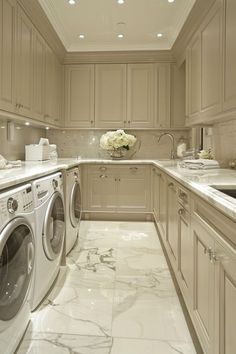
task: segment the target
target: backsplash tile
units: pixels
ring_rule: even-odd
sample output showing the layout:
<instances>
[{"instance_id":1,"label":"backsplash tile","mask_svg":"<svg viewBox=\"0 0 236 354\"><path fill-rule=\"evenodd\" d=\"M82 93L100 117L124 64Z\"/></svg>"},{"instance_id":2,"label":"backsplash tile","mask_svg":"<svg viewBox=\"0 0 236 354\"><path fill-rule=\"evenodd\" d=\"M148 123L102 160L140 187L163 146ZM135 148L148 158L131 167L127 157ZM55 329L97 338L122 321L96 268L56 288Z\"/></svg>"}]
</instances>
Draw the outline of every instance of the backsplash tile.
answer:
<instances>
[{"instance_id":1,"label":"backsplash tile","mask_svg":"<svg viewBox=\"0 0 236 354\"><path fill-rule=\"evenodd\" d=\"M212 145L215 156L217 160L218 160L225 165L225 164L229 165L228 164L229 161L236 158L236 119L227 122L215 124L212 129L213 133L212 138Z\"/></svg>"},{"instance_id":2,"label":"backsplash tile","mask_svg":"<svg viewBox=\"0 0 236 354\"><path fill-rule=\"evenodd\" d=\"M84 158L97 158L105 156L103 151L99 147L100 136L108 130L52 130L47 131L47 138L49 138L50 143L57 145L59 157L75 157L80 156ZM141 145L140 150L136 153L135 158L142 158L146 159L150 158L169 158L171 147L169 139L165 136L160 143L157 143L157 138L163 131L154 130L150 131L144 130L133 130L128 132L138 137L141 141ZM189 131L185 130L170 131L174 136L176 144L182 135L187 139L189 138Z\"/></svg>"},{"instance_id":3,"label":"backsplash tile","mask_svg":"<svg viewBox=\"0 0 236 354\"><path fill-rule=\"evenodd\" d=\"M25 145L27 144L38 143L40 138L45 136L45 130L33 127L23 125L15 124L14 139L11 141L7 140L7 124L6 120L0 120L0 154L9 160L15 160L19 159L24 160L25 156Z\"/></svg>"}]
</instances>

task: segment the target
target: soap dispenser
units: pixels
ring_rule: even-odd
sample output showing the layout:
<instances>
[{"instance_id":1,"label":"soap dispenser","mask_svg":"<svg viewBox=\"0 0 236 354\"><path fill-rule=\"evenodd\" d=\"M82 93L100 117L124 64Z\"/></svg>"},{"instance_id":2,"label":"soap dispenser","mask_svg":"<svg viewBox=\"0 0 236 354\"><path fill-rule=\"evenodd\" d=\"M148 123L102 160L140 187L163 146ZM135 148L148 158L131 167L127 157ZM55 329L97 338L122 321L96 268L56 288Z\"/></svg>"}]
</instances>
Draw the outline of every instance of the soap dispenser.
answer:
<instances>
[{"instance_id":1,"label":"soap dispenser","mask_svg":"<svg viewBox=\"0 0 236 354\"><path fill-rule=\"evenodd\" d=\"M186 139L182 136L181 136L177 144L177 156L180 158L182 158L184 154L186 151L187 146Z\"/></svg>"}]
</instances>

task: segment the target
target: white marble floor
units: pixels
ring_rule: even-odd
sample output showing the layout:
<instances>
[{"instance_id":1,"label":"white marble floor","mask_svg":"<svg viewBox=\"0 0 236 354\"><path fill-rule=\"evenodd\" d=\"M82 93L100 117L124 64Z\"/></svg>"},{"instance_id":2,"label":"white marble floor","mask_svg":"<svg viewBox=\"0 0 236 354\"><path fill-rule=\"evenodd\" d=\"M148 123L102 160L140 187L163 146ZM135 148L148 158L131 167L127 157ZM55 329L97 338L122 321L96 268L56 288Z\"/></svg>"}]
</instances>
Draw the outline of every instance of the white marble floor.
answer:
<instances>
[{"instance_id":1,"label":"white marble floor","mask_svg":"<svg viewBox=\"0 0 236 354\"><path fill-rule=\"evenodd\" d=\"M63 268L58 278L55 286L40 308L33 314L31 324L18 351L18 354L124 354L196 354L192 341L166 261L153 222L99 222L85 221L81 223L79 243L68 257L67 267Z\"/></svg>"}]
</instances>

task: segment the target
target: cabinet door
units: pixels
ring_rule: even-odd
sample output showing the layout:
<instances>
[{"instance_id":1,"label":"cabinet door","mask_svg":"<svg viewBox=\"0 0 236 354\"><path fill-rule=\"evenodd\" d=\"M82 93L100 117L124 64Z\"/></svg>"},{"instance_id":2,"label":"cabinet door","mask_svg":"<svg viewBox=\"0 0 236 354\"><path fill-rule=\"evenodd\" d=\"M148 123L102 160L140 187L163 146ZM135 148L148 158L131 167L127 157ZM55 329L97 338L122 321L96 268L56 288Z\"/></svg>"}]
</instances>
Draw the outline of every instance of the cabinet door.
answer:
<instances>
[{"instance_id":1,"label":"cabinet door","mask_svg":"<svg viewBox=\"0 0 236 354\"><path fill-rule=\"evenodd\" d=\"M72 66L66 67L65 72L65 114L66 126L71 127L89 128L94 126L94 65L76 65Z\"/></svg>"},{"instance_id":2,"label":"cabinet door","mask_svg":"<svg viewBox=\"0 0 236 354\"><path fill-rule=\"evenodd\" d=\"M96 127L103 128L120 128L125 126L126 120L126 64L98 64L95 68L96 72L95 81L95 117Z\"/></svg>"},{"instance_id":3,"label":"cabinet door","mask_svg":"<svg viewBox=\"0 0 236 354\"><path fill-rule=\"evenodd\" d=\"M193 281L194 279L193 289L193 319L197 333L205 354L215 354L213 347L214 337L214 297L215 293L214 288L214 265L210 260L209 254L214 250L214 240L211 236L208 226L205 226L203 222L192 220L193 227L192 231L193 243L194 264Z\"/></svg>"},{"instance_id":4,"label":"cabinet door","mask_svg":"<svg viewBox=\"0 0 236 354\"><path fill-rule=\"evenodd\" d=\"M235 337L236 320L236 250L229 245L217 242L215 248L215 254L216 258L213 260L216 267L216 291L217 297L215 313L219 316L215 322L216 326L216 334L215 353L224 354L234 354L236 349L236 335Z\"/></svg>"},{"instance_id":5,"label":"cabinet door","mask_svg":"<svg viewBox=\"0 0 236 354\"><path fill-rule=\"evenodd\" d=\"M224 55L223 76L223 111L234 109L236 109L236 64L235 66L236 60L236 43L235 39L236 27L236 20L235 22L236 14L236 4L235 0L225 0L224 26L223 35L224 33L223 40Z\"/></svg>"},{"instance_id":6,"label":"cabinet door","mask_svg":"<svg viewBox=\"0 0 236 354\"><path fill-rule=\"evenodd\" d=\"M0 108L7 111L14 112L15 110L15 69L14 65L15 63L15 39L16 31L15 33L16 17L16 4L14 0L1 0L0 3L0 68Z\"/></svg>"},{"instance_id":7,"label":"cabinet door","mask_svg":"<svg viewBox=\"0 0 236 354\"><path fill-rule=\"evenodd\" d=\"M138 166L131 166L129 167L120 167L118 173L118 210L122 211L139 212L148 212L150 208L150 181L149 168Z\"/></svg>"},{"instance_id":8,"label":"cabinet door","mask_svg":"<svg viewBox=\"0 0 236 354\"><path fill-rule=\"evenodd\" d=\"M102 166L100 170L98 167L88 167L87 193L87 197L86 195L88 211L116 211L117 205L117 178L112 168L107 169L107 168Z\"/></svg>"},{"instance_id":9,"label":"cabinet door","mask_svg":"<svg viewBox=\"0 0 236 354\"><path fill-rule=\"evenodd\" d=\"M34 40L33 71L34 74L33 79L33 113L35 118L39 120L44 120L44 100L45 78L45 41L37 31L34 31Z\"/></svg>"},{"instance_id":10,"label":"cabinet door","mask_svg":"<svg viewBox=\"0 0 236 354\"><path fill-rule=\"evenodd\" d=\"M190 118L197 116L200 112L200 104L201 82L201 45L200 36L198 35L193 38L188 48L187 63L188 86L187 84L188 92L187 96L188 98L188 114Z\"/></svg>"},{"instance_id":11,"label":"cabinet door","mask_svg":"<svg viewBox=\"0 0 236 354\"><path fill-rule=\"evenodd\" d=\"M158 169L154 168L152 170L152 183L153 181L152 189L152 193L153 199L152 197L153 203L153 211L156 221L159 221L160 216L159 215L160 210L159 212L160 197L159 193L160 187L160 173Z\"/></svg>"},{"instance_id":12,"label":"cabinet door","mask_svg":"<svg viewBox=\"0 0 236 354\"><path fill-rule=\"evenodd\" d=\"M22 9L18 6L18 18L17 42L18 46L16 62L17 68L17 103L18 113L19 113L25 116L32 116L32 106L33 78L33 34L34 30L31 22Z\"/></svg>"},{"instance_id":13,"label":"cabinet door","mask_svg":"<svg viewBox=\"0 0 236 354\"><path fill-rule=\"evenodd\" d=\"M174 270L176 271L178 267L178 253L179 249L178 228L178 213L177 192L177 188L174 182L168 180L167 195L167 251Z\"/></svg>"},{"instance_id":14,"label":"cabinet door","mask_svg":"<svg viewBox=\"0 0 236 354\"><path fill-rule=\"evenodd\" d=\"M207 122L207 118L221 112L221 92L222 82L221 78L222 66L222 10L219 2L217 2L204 22L203 28L201 30L201 62L202 66L201 71L201 108L202 116L204 116L204 122Z\"/></svg>"},{"instance_id":15,"label":"cabinet door","mask_svg":"<svg viewBox=\"0 0 236 354\"><path fill-rule=\"evenodd\" d=\"M191 309L192 301L192 285L193 263L193 244L191 235L190 224L190 216L188 212L180 206L178 208L178 222L179 244L179 267L178 272L179 284L184 298L187 306Z\"/></svg>"},{"instance_id":16,"label":"cabinet door","mask_svg":"<svg viewBox=\"0 0 236 354\"><path fill-rule=\"evenodd\" d=\"M128 89L127 96L128 94L127 109L127 121L128 127L137 128L149 128L153 127L153 111L154 79L154 64L128 64Z\"/></svg>"},{"instance_id":17,"label":"cabinet door","mask_svg":"<svg viewBox=\"0 0 236 354\"><path fill-rule=\"evenodd\" d=\"M159 224L158 222L159 230L160 234L164 242L166 242L166 236L167 216L167 181L165 175L162 173L160 173L159 182Z\"/></svg>"},{"instance_id":18,"label":"cabinet door","mask_svg":"<svg viewBox=\"0 0 236 354\"><path fill-rule=\"evenodd\" d=\"M155 64L155 75L154 106L155 106L154 111L154 126L157 128L170 128L170 64Z\"/></svg>"}]
</instances>

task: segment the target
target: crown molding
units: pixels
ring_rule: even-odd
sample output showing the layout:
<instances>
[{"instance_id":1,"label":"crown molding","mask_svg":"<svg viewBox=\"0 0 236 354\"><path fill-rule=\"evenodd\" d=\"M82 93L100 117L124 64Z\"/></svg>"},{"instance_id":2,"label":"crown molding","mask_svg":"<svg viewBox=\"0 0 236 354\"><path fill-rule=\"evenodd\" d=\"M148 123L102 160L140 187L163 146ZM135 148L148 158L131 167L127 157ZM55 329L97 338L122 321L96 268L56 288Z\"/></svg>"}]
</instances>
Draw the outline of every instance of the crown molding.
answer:
<instances>
[{"instance_id":1,"label":"crown molding","mask_svg":"<svg viewBox=\"0 0 236 354\"><path fill-rule=\"evenodd\" d=\"M204 18L210 9L217 0L196 0L195 4L189 14L185 23L173 45L171 49L171 53L176 60L179 67L185 59L185 52L188 44L192 37L197 31L201 24Z\"/></svg>"},{"instance_id":2,"label":"crown molding","mask_svg":"<svg viewBox=\"0 0 236 354\"><path fill-rule=\"evenodd\" d=\"M55 53L62 63L66 53L66 49L54 29L42 8L38 1L39 0L17 0L18 4L22 7L31 20L34 25L41 34L42 36Z\"/></svg>"},{"instance_id":3,"label":"crown molding","mask_svg":"<svg viewBox=\"0 0 236 354\"><path fill-rule=\"evenodd\" d=\"M141 63L148 62L146 63L159 62L176 62L170 50L159 50L157 51L109 51L103 52L105 51L99 52L67 52L64 59L64 65L79 64L86 64L91 63L89 64L100 63Z\"/></svg>"}]
</instances>

